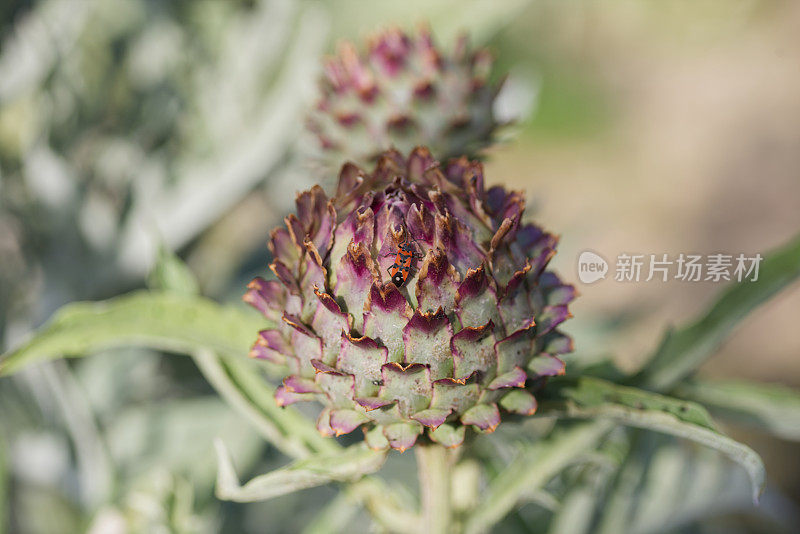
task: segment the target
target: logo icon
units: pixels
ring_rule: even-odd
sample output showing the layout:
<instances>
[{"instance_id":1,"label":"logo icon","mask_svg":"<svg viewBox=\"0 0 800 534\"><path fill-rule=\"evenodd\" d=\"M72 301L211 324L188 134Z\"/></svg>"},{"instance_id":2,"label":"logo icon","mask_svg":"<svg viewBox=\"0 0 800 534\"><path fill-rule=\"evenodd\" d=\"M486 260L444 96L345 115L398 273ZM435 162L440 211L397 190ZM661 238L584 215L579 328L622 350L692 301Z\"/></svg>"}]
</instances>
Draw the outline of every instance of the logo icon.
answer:
<instances>
[{"instance_id":1,"label":"logo icon","mask_svg":"<svg viewBox=\"0 0 800 534\"><path fill-rule=\"evenodd\" d=\"M605 278L609 268L607 261L596 253L589 251L584 251L579 255L578 262L578 277L582 283L589 284Z\"/></svg>"}]
</instances>

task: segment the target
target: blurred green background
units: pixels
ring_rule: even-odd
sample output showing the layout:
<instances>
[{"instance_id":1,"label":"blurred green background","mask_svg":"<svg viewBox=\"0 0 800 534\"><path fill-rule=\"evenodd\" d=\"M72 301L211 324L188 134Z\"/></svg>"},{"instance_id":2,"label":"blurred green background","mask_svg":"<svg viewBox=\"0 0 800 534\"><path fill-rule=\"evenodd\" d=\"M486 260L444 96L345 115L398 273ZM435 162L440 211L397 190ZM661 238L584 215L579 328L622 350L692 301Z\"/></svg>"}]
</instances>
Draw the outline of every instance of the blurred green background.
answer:
<instances>
[{"instance_id":1,"label":"blurred green background","mask_svg":"<svg viewBox=\"0 0 800 534\"><path fill-rule=\"evenodd\" d=\"M509 75L501 110L519 120L486 155L488 181L526 190L531 215L563 238L554 266L576 284L576 257L588 248L613 261L619 253L762 253L788 240L800 227L800 39L800 4L791 1L719 0L649 2L509 1L386 2L81 0L9 1L0 4L0 341L4 350L15 345L67 301L109 297L143 285L160 247L177 252L197 275L204 295L236 301L248 279L266 269L268 232L292 206L295 192L319 180L304 160L303 116L313 99L320 61L342 37L359 41L383 26L429 24L438 43L447 49L461 30L491 49L497 60L496 76ZM0 382L0 502L5 505L11 532L265 532L295 532L310 522L302 512L322 505L334 492L324 489L249 507L216 501L212 495L214 468L210 439L225 434L244 475L282 462L212 391L190 361L132 349L113 356L41 365ZM580 289L569 330L576 336L576 359L613 354L622 367L633 369L655 345L664 326L681 323L705 307L721 285L708 283L617 283L610 279ZM709 376L741 377L800 386L799 288L793 288L753 315L703 371ZM798 518L800 463L795 445L730 427L730 432L763 455L771 481L790 498L770 505Z\"/></svg>"}]
</instances>

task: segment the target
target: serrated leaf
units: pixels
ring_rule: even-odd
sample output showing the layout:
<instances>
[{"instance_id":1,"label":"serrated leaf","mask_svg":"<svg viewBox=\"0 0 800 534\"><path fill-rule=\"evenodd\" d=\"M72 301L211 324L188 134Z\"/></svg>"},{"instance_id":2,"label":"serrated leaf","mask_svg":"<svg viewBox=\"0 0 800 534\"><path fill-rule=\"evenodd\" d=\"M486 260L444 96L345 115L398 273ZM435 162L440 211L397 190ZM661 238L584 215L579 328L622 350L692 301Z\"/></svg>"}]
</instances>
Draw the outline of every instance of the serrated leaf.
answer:
<instances>
[{"instance_id":1,"label":"serrated leaf","mask_svg":"<svg viewBox=\"0 0 800 534\"><path fill-rule=\"evenodd\" d=\"M221 305L209 299L172 293L139 291L127 295L96 303L81 302L65 305L30 341L0 358L0 375L10 374L31 363L66 356L80 356L106 349L128 345L139 345L171 352L192 353L197 350L208 349L220 354L238 357L246 355L256 332L265 327L265 321L258 314L236 306Z\"/></svg>"},{"instance_id":2,"label":"serrated leaf","mask_svg":"<svg viewBox=\"0 0 800 534\"><path fill-rule=\"evenodd\" d=\"M319 455L295 462L285 467L254 478L243 485L239 481L227 450L221 440L217 439L215 443L218 463L217 494L219 499L240 502L250 502L261 501L289 493L338 481L352 481L379 470L386 458L386 453L371 450L363 443L349 447L338 453Z\"/></svg>"},{"instance_id":3,"label":"serrated leaf","mask_svg":"<svg viewBox=\"0 0 800 534\"><path fill-rule=\"evenodd\" d=\"M658 348L633 379L634 384L661 391L667 391L700 366L718 347L745 316L794 281L800 276L800 235L781 248L766 256L760 267L758 280L754 282L745 281L731 284L703 317L685 327L667 332Z\"/></svg>"},{"instance_id":4,"label":"serrated leaf","mask_svg":"<svg viewBox=\"0 0 800 534\"><path fill-rule=\"evenodd\" d=\"M542 415L595 419L610 419L629 426L657 431L696 442L718 451L742 466L750 476L753 492L753 499L756 503L764 485L765 469L760 456L750 448L714 430L713 424L705 409L697 404L635 389L592 378L581 378L574 386L550 387L548 393L561 396L561 400L543 403L540 410Z\"/></svg>"},{"instance_id":5,"label":"serrated leaf","mask_svg":"<svg viewBox=\"0 0 800 534\"><path fill-rule=\"evenodd\" d=\"M742 381L721 381L693 380L678 387L675 393L679 396L703 404L716 414L732 421L746 424L784 439L800 441L800 392L781 385L757 383Z\"/></svg>"}]
</instances>

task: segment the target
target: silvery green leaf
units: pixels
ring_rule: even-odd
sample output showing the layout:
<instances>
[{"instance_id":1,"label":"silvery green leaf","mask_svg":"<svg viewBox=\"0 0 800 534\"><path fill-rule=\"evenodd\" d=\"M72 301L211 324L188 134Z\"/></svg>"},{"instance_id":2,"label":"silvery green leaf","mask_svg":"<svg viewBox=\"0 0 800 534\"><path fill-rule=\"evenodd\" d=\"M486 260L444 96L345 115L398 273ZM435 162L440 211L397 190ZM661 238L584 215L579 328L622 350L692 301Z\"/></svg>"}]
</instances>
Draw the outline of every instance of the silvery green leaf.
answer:
<instances>
[{"instance_id":1,"label":"silvery green leaf","mask_svg":"<svg viewBox=\"0 0 800 534\"><path fill-rule=\"evenodd\" d=\"M117 257L119 266L136 275L147 269L153 260L153 236L145 230L154 225L169 247L176 248L186 244L220 218L268 176L273 174L290 151L302 125L300 117L313 92L317 60L325 43L329 23L324 10L312 3L305 6L285 0L265 3L253 9L250 16L236 27L238 35L232 35L220 48L219 56L198 68L192 79L197 85L192 87L193 108L203 110L191 118L210 130L209 139L201 138L199 144L185 147L172 163L180 178L174 185L160 175L167 169L159 169L155 178L152 169L143 168L135 178L157 182L153 190L137 196L122 231ZM259 84L269 81L266 87Z\"/></svg>"},{"instance_id":2,"label":"silvery green leaf","mask_svg":"<svg viewBox=\"0 0 800 534\"><path fill-rule=\"evenodd\" d=\"M654 390L667 391L700 366L719 346L732 331L752 310L765 302L800 276L800 235L785 245L769 254L762 262L756 282L745 281L731 284L704 315L687 326L667 332L657 350L648 360L634 379L635 383Z\"/></svg>"},{"instance_id":3,"label":"silvery green leaf","mask_svg":"<svg viewBox=\"0 0 800 534\"><path fill-rule=\"evenodd\" d=\"M740 381L702 380L697 379L682 384L677 387L675 395L703 404L722 418L748 425L784 439L800 441L800 392L778 384L769 384Z\"/></svg>"},{"instance_id":4,"label":"silvery green leaf","mask_svg":"<svg viewBox=\"0 0 800 534\"><path fill-rule=\"evenodd\" d=\"M147 282L149 287L155 290L167 291L185 295L197 295L199 292L199 286L197 280L194 275L188 267L178 256L168 249L162 246L160 248L156 258L155 264L148 276Z\"/></svg>"},{"instance_id":5,"label":"silvery green leaf","mask_svg":"<svg viewBox=\"0 0 800 534\"><path fill-rule=\"evenodd\" d=\"M29 342L0 360L0 374L11 373L33 362L64 356L82 356L113 347L136 345L174 352L190 353L207 379L233 407L248 419L263 436L291 457L303 457L311 453L307 443L315 443L315 450L329 450L335 443L318 435L313 424L294 410L280 410L272 397L272 388L259 372L259 365L246 358L251 332L264 326L263 318L239 308L220 305L208 299L172 293L138 292L99 303L79 303L67 305ZM221 363L215 352L229 356L227 364ZM235 372L236 380L230 378Z\"/></svg>"},{"instance_id":6,"label":"silvery green leaf","mask_svg":"<svg viewBox=\"0 0 800 534\"><path fill-rule=\"evenodd\" d=\"M549 397L556 397L556 400L565 400L583 409L601 408L608 406L618 406L643 411L654 411L673 415L682 421L711 430L715 429L714 423L705 408L697 404L635 388L618 385L602 379L590 377L583 377L572 383L566 381L552 384L545 393ZM549 410L542 410L540 414L547 414Z\"/></svg>"},{"instance_id":7,"label":"silvery green leaf","mask_svg":"<svg viewBox=\"0 0 800 534\"><path fill-rule=\"evenodd\" d=\"M220 305L206 298L169 293L139 291L101 302L83 302L66 305L26 343L0 358L0 375L10 374L31 363L65 356L70 357L82 356L113 347L136 345L172 352L190 353L199 349L211 349L221 354L241 357L247 354L253 332L264 327L264 320L257 315L237 306Z\"/></svg>"},{"instance_id":8,"label":"silvery green leaf","mask_svg":"<svg viewBox=\"0 0 800 534\"><path fill-rule=\"evenodd\" d=\"M652 430L690 440L714 449L741 465L747 472L751 480L753 501L757 502L764 485L765 471L763 462L757 453L745 445L725 436L714 429L713 423L704 408L694 403L615 384L594 378L582 378L573 386L563 386L559 391L551 385L548 394L559 393L562 399L542 405L540 414L553 416L612 420L628 426Z\"/></svg>"},{"instance_id":9,"label":"silvery green leaf","mask_svg":"<svg viewBox=\"0 0 800 534\"><path fill-rule=\"evenodd\" d=\"M241 502L261 501L285 494L334 482L353 481L378 470L383 464L387 453L374 451L361 444L355 445L336 453L316 455L306 459L296 461L285 467L254 478L243 485L239 482L229 454L222 441L219 439L214 443L217 451L218 468L217 487L216 494L220 499Z\"/></svg>"}]
</instances>

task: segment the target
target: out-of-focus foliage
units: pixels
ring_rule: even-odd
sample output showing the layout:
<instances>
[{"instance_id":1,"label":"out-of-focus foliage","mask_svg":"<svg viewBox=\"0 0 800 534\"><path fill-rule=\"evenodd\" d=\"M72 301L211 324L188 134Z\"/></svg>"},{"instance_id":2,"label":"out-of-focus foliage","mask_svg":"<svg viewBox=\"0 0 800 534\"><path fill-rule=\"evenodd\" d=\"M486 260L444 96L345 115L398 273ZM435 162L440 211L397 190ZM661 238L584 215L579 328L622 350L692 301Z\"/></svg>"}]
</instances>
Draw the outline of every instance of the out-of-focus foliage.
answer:
<instances>
[{"instance_id":1,"label":"out-of-focus foliage","mask_svg":"<svg viewBox=\"0 0 800 534\"><path fill-rule=\"evenodd\" d=\"M188 480L163 473L153 475L142 481L124 497L121 506L102 508L87 529L88 534L105 534L111 532L133 532L137 533L166 532L186 534L195 533L209 533L215 531L214 517L210 514L198 515L194 509L194 488Z\"/></svg>"},{"instance_id":2,"label":"out-of-focus foliage","mask_svg":"<svg viewBox=\"0 0 800 534\"><path fill-rule=\"evenodd\" d=\"M300 120L325 39L327 22L321 9L286 1L157 3L140 0L65 2L59 0L36 3L30 11L22 10L7 33L0 58L0 167L2 171L1 235L5 244L2 271L12 289L2 302L4 310L12 305L17 318L40 297L33 312L47 312L50 306L77 296L108 294L149 270L159 241L171 249L186 246L284 163L292 141L301 128Z\"/></svg>"},{"instance_id":3,"label":"out-of-focus foliage","mask_svg":"<svg viewBox=\"0 0 800 534\"><path fill-rule=\"evenodd\" d=\"M62 365L39 366L3 383L2 394L3 409L0 420L9 447L8 452L13 483L7 501L11 509L10 526L18 532L78 532L85 526L91 515L100 514L92 521L114 526L123 516L128 529L113 532L151 532L145 523L197 525L194 515L205 516L200 525L215 525L218 505L210 498L215 475L214 456L209 444L220 431L233 438L229 444L244 468L254 465L263 447L261 439L219 399L208 395L180 398L191 390L191 381L184 377L182 388L172 383L179 368L161 365L159 356L143 350L131 350L85 361L73 371ZM132 392L128 385L132 379L150 385ZM214 528L187 527L186 532L212 532Z\"/></svg>"},{"instance_id":4,"label":"out-of-focus foliage","mask_svg":"<svg viewBox=\"0 0 800 534\"><path fill-rule=\"evenodd\" d=\"M0 68L0 342L13 340L66 300L111 294L138 282L153 262L158 245L174 249L191 243L269 176L281 172L304 110L329 25L322 9L286 1L161 3L141 0L52 1L22 5L4 21ZM117 354L99 375L97 365L79 365L95 372L85 385L75 381L72 370L62 366L26 372L15 389L4 385L3 427L12 475L11 526L24 532L80 531L100 504L105 506L91 526L94 532L152 532L157 525L172 531L213 531L216 504L209 497L214 470L210 438L200 438L203 432L218 433L221 425L233 424L228 433L244 438L251 463L258 457L258 439L216 399L204 399L206 385L181 367L165 370L153 352L139 352L126 359ZM162 261L150 280L155 286L175 285L181 265ZM128 403L159 400L164 409L134 412ZM129 397L130 381L151 380L155 388L137 388L141 396ZM96 406L85 401L85 391L108 393ZM205 521L192 520L194 505L204 508ZM43 466L29 473L16 470L23 464ZM198 394L197 401L170 398ZM183 286L182 292L193 292L196 283ZM191 489L201 492L197 503L191 496ZM200 486L196 474L206 473Z\"/></svg>"}]
</instances>

